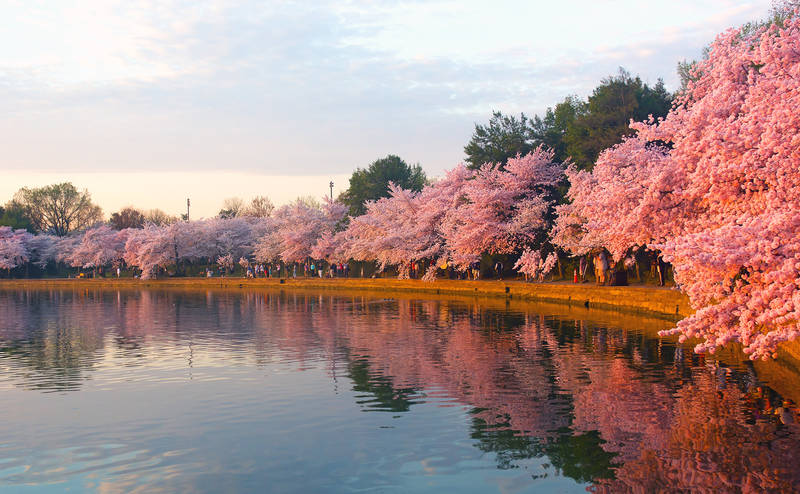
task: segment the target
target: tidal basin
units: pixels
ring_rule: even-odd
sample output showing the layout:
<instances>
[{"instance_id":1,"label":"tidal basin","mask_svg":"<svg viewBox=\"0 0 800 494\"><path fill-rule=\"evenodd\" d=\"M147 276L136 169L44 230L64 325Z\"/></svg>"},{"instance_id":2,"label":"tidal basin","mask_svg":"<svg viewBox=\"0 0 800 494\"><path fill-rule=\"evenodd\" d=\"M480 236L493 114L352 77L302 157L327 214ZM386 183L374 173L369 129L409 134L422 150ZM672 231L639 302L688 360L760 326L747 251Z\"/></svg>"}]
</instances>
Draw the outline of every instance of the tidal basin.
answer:
<instances>
[{"instance_id":1,"label":"tidal basin","mask_svg":"<svg viewBox=\"0 0 800 494\"><path fill-rule=\"evenodd\" d=\"M0 289L0 492L38 493L51 492L583 492L674 491L715 492L791 492L800 489L797 373L789 365L752 363L732 349L713 356L693 354L691 344L657 336L657 330L672 328L672 321L566 305L513 303L501 300L368 293L335 295L331 291L130 289L114 290L77 288L44 290Z\"/></svg>"}]
</instances>

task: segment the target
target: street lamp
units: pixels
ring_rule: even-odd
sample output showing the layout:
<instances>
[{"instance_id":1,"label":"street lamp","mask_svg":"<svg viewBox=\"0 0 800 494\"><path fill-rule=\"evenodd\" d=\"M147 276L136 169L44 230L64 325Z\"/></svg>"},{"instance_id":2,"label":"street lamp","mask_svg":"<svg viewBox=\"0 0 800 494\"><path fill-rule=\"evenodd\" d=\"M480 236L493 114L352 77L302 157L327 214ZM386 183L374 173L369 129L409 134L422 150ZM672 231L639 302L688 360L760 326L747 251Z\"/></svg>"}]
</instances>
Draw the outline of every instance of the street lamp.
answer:
<instances>
[{"instance_id":1,"label":"street lamp","mask_svg":"<svg viewBox=\"0 0 800 494\"><path fill-rule=\"evenodd\" d=\"M188 223L189 219L189 216L190 200L191 199L187 198L187 209L186 220Z\"/></svg>"},{"instance_id":2,"label":"street lamp","mask_svg":"<svg viewBox=\"0 0 800 494\"><path fill-rule=\"evenodd\" d=\"M330 188L330 197L332 201L333 199L333 192L334 182L332 181L331 180L329 184Z\"/></svg>"}]
</instances>

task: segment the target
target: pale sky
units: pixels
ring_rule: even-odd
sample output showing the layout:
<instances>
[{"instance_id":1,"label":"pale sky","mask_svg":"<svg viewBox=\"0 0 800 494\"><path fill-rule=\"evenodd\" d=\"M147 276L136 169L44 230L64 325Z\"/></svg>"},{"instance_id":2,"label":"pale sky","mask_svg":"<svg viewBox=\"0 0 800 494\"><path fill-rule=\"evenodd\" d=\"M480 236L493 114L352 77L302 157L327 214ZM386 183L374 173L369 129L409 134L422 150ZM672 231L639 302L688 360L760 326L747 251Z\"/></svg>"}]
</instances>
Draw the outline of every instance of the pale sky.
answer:
<instances>
[{"instance_id":1,"label":"pale sky","mask_svg":"<svg viewBox=\"0 0 800 494\"><path fill-rule=\"evenodd\" d=\"M766 16L771 2L727 0L481 1L274 1L168 0L138 1L94 0L70 1L0 0L0 204L8 200L18 188L67 180L90 191L107 215L123 206L158 207L174 215L184 211L187 195L197 207L195 217L215 215L225 197L267 195L280 205L298 196L327 194L330 179L342 191L352 171L390 153L422 166L432 177L460 162L475 123L485 123L494 109L509 113L539 114L571 93L583 97L621 66L652 84L661 76L671 91L677 86L676 62L699 57L703 47L724 29Z\"/></svg>"}]
</instances>

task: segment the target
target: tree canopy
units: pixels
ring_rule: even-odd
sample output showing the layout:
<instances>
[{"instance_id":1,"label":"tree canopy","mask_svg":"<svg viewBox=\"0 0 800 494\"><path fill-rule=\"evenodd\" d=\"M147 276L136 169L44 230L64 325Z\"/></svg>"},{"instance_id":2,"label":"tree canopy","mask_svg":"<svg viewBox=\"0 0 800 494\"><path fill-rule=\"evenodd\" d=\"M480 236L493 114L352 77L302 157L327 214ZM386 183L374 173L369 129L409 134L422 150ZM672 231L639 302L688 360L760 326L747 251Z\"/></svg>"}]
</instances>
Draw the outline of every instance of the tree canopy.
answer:
<instances>
[{"instance_id":1,"label":"tree canopy","mask_svg":"<svg viewBox=\"0 0 800 494\"><path fill-rule=\"evenodd\" d=\"M427 184L427 177L419 164L409 166L406 162L396 155L388 155L387 157L376 160L365 169L357 168L349 180L349 188L339 196L339 200L349 207L349 215L354 216L362 215L366 210L365 201L372 201L389 196L389 186L390 182L399 187L418 192Z\"/></svg>"},{"instance_id":2,"label":"tree canopy","mask_svg":"<svg viewBox=\"0 0 800 494\"><path fill-rule=\"evenodd\" d=\"M586 102L582 104L572 124L568 126L565 136L566 152L580 169L591 169L600 152L621 142L623 137L632 133L629 127L631 119L638 121L646 120L651 114L654 118L665 117L671 107L672 95L666 91L663 81L659 79L653 88L642 82L638 76L633 77L621 67L618 74L602 80L601 85L596 88Z\"/></svg>"},{"instance_id":3,"label":"tree canopy","mask_svg":"<svg viewBox=\"0 0 800 494\"><path fill-rule=\"evenodd\" d=\"M510 158L528 153L540 145L545 145L554 151L554 159L562 162L569 158L581 169L591 169L601 151L621 142L623 137L632 133L629 127L630 120L640 121L645 120L651 115L655 118L666 116L671 106L672 97L660 79L652 87L620 68L617 75L603 79L586 101L571 95L553 108L548 108L544 114L529 120L523 112L519 117L506 115L494 110L487 125L476 124L474 133L464 150L469 168L476 169L485 163L498 163L502 169Z\"/></svg>"},{"instance_id":4,"label":"tree canopy","mask_svg":"<svg viewBox=\"0 0 800 494\"><path fill-rule=\"evenodd\" d=\"M500 164L502 168L510 158L530 153L535 146L534 130L529 119L522 112L518 118L512 115L504 115L498 111L494 111L487 125L476 124L473 135L464 150L467 157L468 168L475 170L485 163L495 163Z\"/></svg>"},{"instance_id":5,"label":"tree canopy","mask_svg":"<svg viewBox=\"0 0 800 494\"><path fill-rule=\"evenodd\" d=\"M63 236L73 231L84 229L102 220L102 209L91 201L91 196L87 190L79 191L70 181L38 188L22 188L16 194L14 200L22 207L32 223L35 230L41 232L48 232L58 236Z\"/></svg>"},{"instance_id":6,"label":"tree canopy","mask_svg":"<svg viewBox=\"0 0 800 494\"><path fill-rule=\"evenodd\" d=\"M138 210L132 207L126 207L117 212L113 213L108 221L115 230L122 230L126 228L142 228L146 221L144 214Z\"/></svg>"},{"instance_id":7,"label":"tree canopy","mask_svg":"<svg viewBox=\"0 0 800 494\"><path fill-rule=\"evenodd\" d=\"M17 202L12 200L7 203L4 207L0 205L0 226L8 226L14 229L23 229L31 232L35 232L33 223L27 215L24 207Z\"/></svg>"},{"instance_id":8,"label":"tree canopy","mask_svg":"<svg viewBox=\"0 0 800 494\"><path fill-rule=\"evenodd\" d=\"M237 217L241 215L245 208L244 201L240 198L234 197L232 198L228 198L223 201L223 206L218 213L218 217L224 219L228 219Z\"/></svg>"}]
</instances>

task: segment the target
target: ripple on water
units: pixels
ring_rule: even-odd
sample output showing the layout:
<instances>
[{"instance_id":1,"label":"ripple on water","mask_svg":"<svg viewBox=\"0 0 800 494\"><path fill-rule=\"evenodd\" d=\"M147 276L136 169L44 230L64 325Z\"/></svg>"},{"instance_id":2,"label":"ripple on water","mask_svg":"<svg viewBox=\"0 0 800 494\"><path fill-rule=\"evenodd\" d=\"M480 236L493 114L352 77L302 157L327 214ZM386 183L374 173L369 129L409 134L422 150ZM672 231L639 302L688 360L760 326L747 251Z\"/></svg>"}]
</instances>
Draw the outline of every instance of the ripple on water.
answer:
<instances>
[{"instance_id":1,"label":"ripple on water","mask_svg":"<svg viewBox=\"0 0 800 494\"><path fill-rule=\"evenodd\" d=\"M712 488L714 478L764 491L800 490L794 460L800 452L795 409L762 369L732 358L716 360L691 354L690 349L644 329L662 324L643 321L641 327L614 325L612 316L596 322L583 311L573 316L509 308L501 303L343 297L332 294L149 291L0 293L0 389L5 397L0 403L0 487L115 492L250 492L268 489L278 492L492 492L577 491L622 492L667 484L688 492Z\"/></svg>"}]
</instances>

